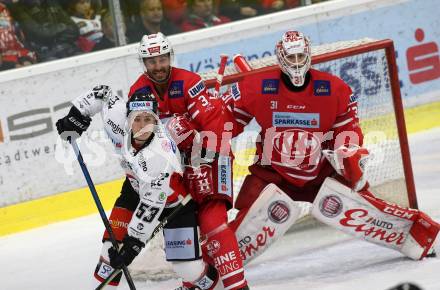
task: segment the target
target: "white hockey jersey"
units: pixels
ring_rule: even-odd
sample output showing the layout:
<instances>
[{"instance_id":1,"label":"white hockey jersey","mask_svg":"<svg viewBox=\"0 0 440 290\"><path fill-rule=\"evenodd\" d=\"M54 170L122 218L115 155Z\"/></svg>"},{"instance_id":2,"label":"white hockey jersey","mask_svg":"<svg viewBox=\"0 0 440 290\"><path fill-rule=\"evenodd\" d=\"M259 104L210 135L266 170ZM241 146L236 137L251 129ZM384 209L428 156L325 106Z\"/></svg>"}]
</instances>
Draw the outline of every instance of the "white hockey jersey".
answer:
<instances>
[{"instance_id":1,"label":"white hockey jersey","mask_svg":"<svg viewBox=\"0 0 440 290\"><path fill-rule=\"evenodd\" d=\"M128 234L143 241L147 240L158 223L158 219L164 207L174 207L179 201L171 204L167 203L167 197L175 193L170 187L170 180L173 173L182 174L180 159L180 154L175 143L167 135L160 121L155 127L154 136L150 143L138 152L131 145L131 130L128 126L126 114L126 101L117 95L113 95L111 89L106 86L99 86L72 101L73 105L85 116L92 117L100 111L104 125L104 129L114 146L115 151L119 156L121 165L132 186L139 195L140 201L128 226Z\"/></svg>"}]
</instances>

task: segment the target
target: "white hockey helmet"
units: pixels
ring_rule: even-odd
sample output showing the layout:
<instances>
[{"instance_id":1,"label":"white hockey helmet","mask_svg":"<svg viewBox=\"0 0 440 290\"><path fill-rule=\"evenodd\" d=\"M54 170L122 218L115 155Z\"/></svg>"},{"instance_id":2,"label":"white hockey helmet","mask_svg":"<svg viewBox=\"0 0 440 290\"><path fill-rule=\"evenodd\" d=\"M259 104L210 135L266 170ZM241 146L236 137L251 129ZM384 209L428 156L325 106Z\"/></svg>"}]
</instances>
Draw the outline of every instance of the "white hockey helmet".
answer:
<instances>
[{"instance_id":1,"label":"white hockey helmet","mask_svg":"<svg viewBox=\"0 0 440 290\"><path fill-rule=\"evenodd\" d=\"M282 39L276 43L276 55L280 67L283 72L288 75L294 86L302 86L305 81L305 77L311 66L311 51L310 40L303 33L296 31L288 31L283 34Z\"/></svg>"},{"instance_id":2,"label":"white hockey helmet","mask_svg":"<svg viewBox=\"0 0 440 290\"><path fill-rule=\"evenodd\" d=\"M174 55L172 47L169 41L165 35L160 32L156 34L144 35L141 40L139 45L138 52L139 59L143 68L144 72L147 72L147 69L143 60L145 58L149 58L167 54L169 54L170 58L170 62L172 65Z\"/></svg>"}]
</instances>

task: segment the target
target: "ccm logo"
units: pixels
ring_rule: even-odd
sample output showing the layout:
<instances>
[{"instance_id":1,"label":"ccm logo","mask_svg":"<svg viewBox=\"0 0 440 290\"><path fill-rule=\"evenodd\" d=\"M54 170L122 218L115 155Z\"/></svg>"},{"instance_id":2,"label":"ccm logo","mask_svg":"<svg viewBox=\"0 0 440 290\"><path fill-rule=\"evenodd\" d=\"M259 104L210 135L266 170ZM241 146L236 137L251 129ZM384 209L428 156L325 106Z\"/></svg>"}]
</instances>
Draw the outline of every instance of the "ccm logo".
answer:
<instances>
[{"instance_id":1,"label":"ccm logo","mask_svg":"<svg viewBox=\"0 0 440 290\"><path fill-rule=\"evenodd\" d=\"M412 219L410 218L413 217L414 214L398 208L389 207L385 207L384 212L387 213L391 214L395 216L404 218L408 219Z\"/></svg>"}]
</instances>

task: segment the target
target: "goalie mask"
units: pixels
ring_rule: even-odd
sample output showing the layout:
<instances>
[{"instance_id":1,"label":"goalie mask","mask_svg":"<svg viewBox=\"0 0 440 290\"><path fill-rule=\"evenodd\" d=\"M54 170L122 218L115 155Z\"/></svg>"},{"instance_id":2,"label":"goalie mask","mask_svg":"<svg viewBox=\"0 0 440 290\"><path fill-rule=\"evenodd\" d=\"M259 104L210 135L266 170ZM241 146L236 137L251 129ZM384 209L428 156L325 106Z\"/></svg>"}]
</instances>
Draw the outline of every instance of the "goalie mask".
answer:
<instances>
[{"instance_id":1,"label":"goalie mask","mask_svg":"<svg viewBox=\"0 0 440 290\"><path fill-rule=\"evenodd\" d=\"M160 31L156 34L144 35L141 40L139 45L138 52L138 57L144 72L151 80L157 83L164 83L168 81L171 70L171 65L173 62L174 53L170 43L166 37Z\"/></svg>"},{"instance_id":2,"label":"goalie mask","mask_svg":"<svg viewBox=\"0 0 440 290\"><path fill-rule=\"evenodd\" d=\"M293 85L299 87L304 84L306 75L311 66L311 48L309 39L300 32L296 31L286 31L282 38L276 45L276 53L278 62L281 69L286 75L288 75Z\"/></svg>"}]
</instances>

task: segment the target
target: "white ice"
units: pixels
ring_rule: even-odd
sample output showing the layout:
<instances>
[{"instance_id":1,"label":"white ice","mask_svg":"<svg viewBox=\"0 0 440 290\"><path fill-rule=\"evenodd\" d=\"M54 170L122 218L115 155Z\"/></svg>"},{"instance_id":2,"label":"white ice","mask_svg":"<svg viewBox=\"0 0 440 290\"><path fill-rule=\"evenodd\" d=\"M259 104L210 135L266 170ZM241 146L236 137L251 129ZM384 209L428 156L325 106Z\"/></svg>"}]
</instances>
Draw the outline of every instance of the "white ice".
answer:
<instances>
[{"instance_id":1,"label":"white ice","mask_svg":"<svg viewBox=\"0 0 440 290\"><path fill-rule=\"evenodd\" d=\"M339 290L383 290L405 281L412 281L426 290L440 290L440 257L416 261L409 260L397 252L362 241L356 240L328 228L318 228L289 234L246 268L246 276L252 289ZM7 290L25 289L42 290L62 289L67 290L91 289L91 277L101 246L100 240L103 232L103 227L97 214L0 238L0 289ZM410 135L410 146L419 203L419 207L440 222L440 144L440 128ZM135 281L138 290L170 290L178 285L178 280L171 279L164 281ZM124 281L120 289L125 290L129 288ZM435 247L440 254L440 241Z\"/></svg>"}]
</instances>

